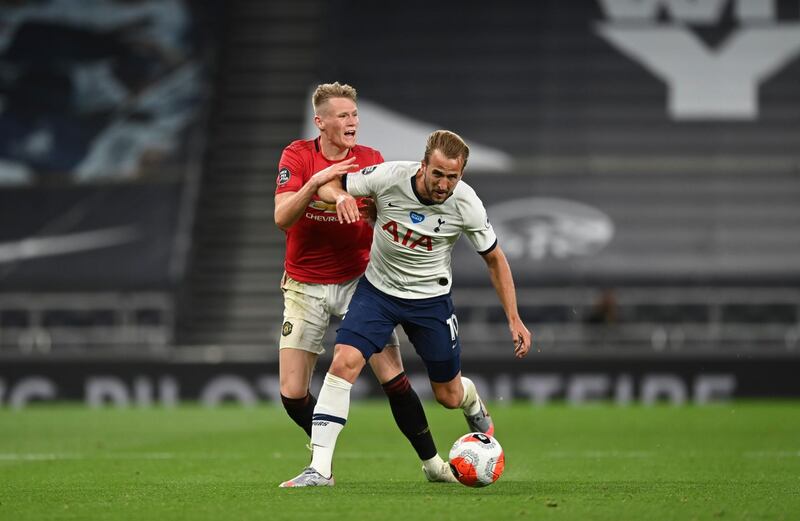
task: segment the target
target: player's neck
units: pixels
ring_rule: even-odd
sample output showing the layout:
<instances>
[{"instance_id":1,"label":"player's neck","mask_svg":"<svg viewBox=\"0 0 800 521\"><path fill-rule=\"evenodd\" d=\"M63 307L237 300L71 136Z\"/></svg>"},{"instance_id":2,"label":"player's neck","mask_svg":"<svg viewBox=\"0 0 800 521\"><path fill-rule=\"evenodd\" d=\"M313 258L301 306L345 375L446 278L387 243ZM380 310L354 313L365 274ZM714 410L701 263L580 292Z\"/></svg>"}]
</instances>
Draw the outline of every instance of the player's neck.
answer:
<instances>
[{"instance_id":1,"label":"player's neck","mask_svg":"<svg viewBox=\"0 0 800 521\"><path fill-rule=\"evenodd\" d=\"M413 179L412 186L413 191L418 201L427 206L430 206L436 204L433 200L425 196L426 192L422 171L418 170Z\"/></svg>"},{"instance_id":2,"label":"player's neck","mask_svg":"<svg viewBox=\"0 0 800 521\"><path fill-rule=\"evenodd\" d=\"M339 161L344 159L350 153L350 148L344 147L340 147L336 145L322 136L320 136L319 141L321 154L329 161Z\"/></svg>"}]
</instances>

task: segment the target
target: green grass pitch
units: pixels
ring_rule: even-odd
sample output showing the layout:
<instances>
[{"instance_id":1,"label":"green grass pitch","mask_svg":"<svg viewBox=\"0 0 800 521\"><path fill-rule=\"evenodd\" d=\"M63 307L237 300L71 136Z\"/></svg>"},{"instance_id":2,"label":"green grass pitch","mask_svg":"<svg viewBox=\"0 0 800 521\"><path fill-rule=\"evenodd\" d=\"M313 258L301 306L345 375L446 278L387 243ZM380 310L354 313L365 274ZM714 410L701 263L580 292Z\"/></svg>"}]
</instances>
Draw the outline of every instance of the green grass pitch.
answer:
<instances>
[{"instance_id":1,"label":"green grass pitch","mask_svg":"<svg viewBox=\"0 0 800 521\"><path fill-rule=\"evenodd\" d=\"M737 402L712 406L617 407L612 405L535 407L527 403L489 403L507 459L506 472L494 486L474 490L458 484L430 484L425 481L414 452L395 427L387 403L376 401L354 403L334 460L336 487L315 489L278 489L278 483L297 474L309 460L305 437L278 406L162 409L93 410L71 405L41 405L20 411L0 410L0 520L90 519L305 520L549 519L568 520L800 520L800 403L796 401L768 402ZM425 407L440 451L445 457L451 443L466 430L460 411L448 411L431 402Z\"/></svg>"}]
</instances>

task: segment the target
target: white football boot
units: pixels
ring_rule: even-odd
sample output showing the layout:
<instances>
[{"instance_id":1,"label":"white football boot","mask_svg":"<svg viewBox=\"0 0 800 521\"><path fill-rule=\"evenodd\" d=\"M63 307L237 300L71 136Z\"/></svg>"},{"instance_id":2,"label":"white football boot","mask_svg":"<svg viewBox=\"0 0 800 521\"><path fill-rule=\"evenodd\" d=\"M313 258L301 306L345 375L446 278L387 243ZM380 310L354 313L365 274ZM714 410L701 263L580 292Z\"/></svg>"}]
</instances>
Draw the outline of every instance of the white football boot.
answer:
<instances>
[{"instance_id":1,"label":"white football boot","mask_svg":"<svg viewBox=\"0 0 800 521\"><path fill-rule=\"evenodd\" d=\"M427 466L423 464L422 469L426 479L430 482L441 482L454 483L458 482L451 469L449 463L438 457L438 461L433 462Z\"/></svg>"},{"instance_id":2,"label":"white football boot","mask_svg":"<svg viewBox=\"0 0 800 521\"><path fill-rule=\"evenodd\" d=\"M334 486L334 480L332 475L327 478L321 475L321 474L311 467L306 467L301 474L288 481L282 482L279 486L280 488L301 487L324 486Z\"/></svg>"}]
</instances>

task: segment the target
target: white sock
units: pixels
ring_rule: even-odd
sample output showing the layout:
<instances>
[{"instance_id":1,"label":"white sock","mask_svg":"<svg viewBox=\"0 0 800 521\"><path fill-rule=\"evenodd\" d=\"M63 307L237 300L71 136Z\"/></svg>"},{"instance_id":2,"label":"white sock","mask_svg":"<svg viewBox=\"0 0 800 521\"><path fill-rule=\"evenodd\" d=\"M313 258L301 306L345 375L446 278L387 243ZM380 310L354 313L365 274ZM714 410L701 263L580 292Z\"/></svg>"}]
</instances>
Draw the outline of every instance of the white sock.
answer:
<instances>
[{"instance_id":1,"label":"white sock","mask_svg":"<svg viewBox=\"0 0 800 521\"><path fill-rule=\"evenodd\" d=\"M440 469L443 464L445 463L443 459L436 453L433 457L427 460L423 460L423 466L426 470L430 471L434 471Z\"/></svg>"},{"instance_id":2,"label":"white sock","mask_svg":"<svg viewBox=\"0 0 800 521\"><path fill-rule=\"evenodd\" d=\"M480 405L477 390L473 382L468 378L462 376L461 381L464 391L464 395L460 407L466 415L476 415L480 410Z\"/></svg>"},{"instance_id":3,"label":"white sock","mask_svg":"<svg viewBox=\"0 0 800 521\"><path fill-rule=\"evenodd\" d=\"M331 465L337 439L346 422L349 411L351 383L330 373L327 373L320 391L313 414L311 442L313 451L310 466L325 477L330 477L332 473Z\"/></svg>"}]
</instances>

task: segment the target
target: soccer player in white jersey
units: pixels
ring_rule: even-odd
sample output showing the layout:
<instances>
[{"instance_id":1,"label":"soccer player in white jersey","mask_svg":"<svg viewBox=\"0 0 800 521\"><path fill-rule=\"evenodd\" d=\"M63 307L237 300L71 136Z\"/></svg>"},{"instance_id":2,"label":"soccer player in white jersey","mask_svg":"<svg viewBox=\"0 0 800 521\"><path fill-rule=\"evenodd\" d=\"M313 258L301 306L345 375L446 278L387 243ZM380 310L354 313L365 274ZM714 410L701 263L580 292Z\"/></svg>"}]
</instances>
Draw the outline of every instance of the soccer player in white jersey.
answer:
<instances>
[{"instance_id":1,"label":"soccer player in white jersey","mask_svg":"<svg viewBox=\"0 0 800 521\"><path fill-rule=\"evenodd\" d=\"M516 358L526 357L531 345L531 335L519 316L513 279L508 262L498 242L483 205L473 189L461 181L470 150L457 134L440 129L429 136L423 160L419 162L388 162L346 175L318 189L319 198L337 205L337 214L342 222L353 222L361 218L353 196L372 196L378 209L369 263L365 275L360 281L337 335L334 356L314 410L311 440L313 451L311 464L292 480L281 483L280 487L332 486L334 482L331 469L335 443L348 418L351 388L369 358L382 349L395 327L400 323L426 366L433 391L438 402L448 409L462 408L472 430L493 433L494 426L472 381L461 376L460 345L456 315L450 294L452 279L451 252L458 238L464 234L487 264L491 280L507 317Z\"/></svg>"}]
</instances>

